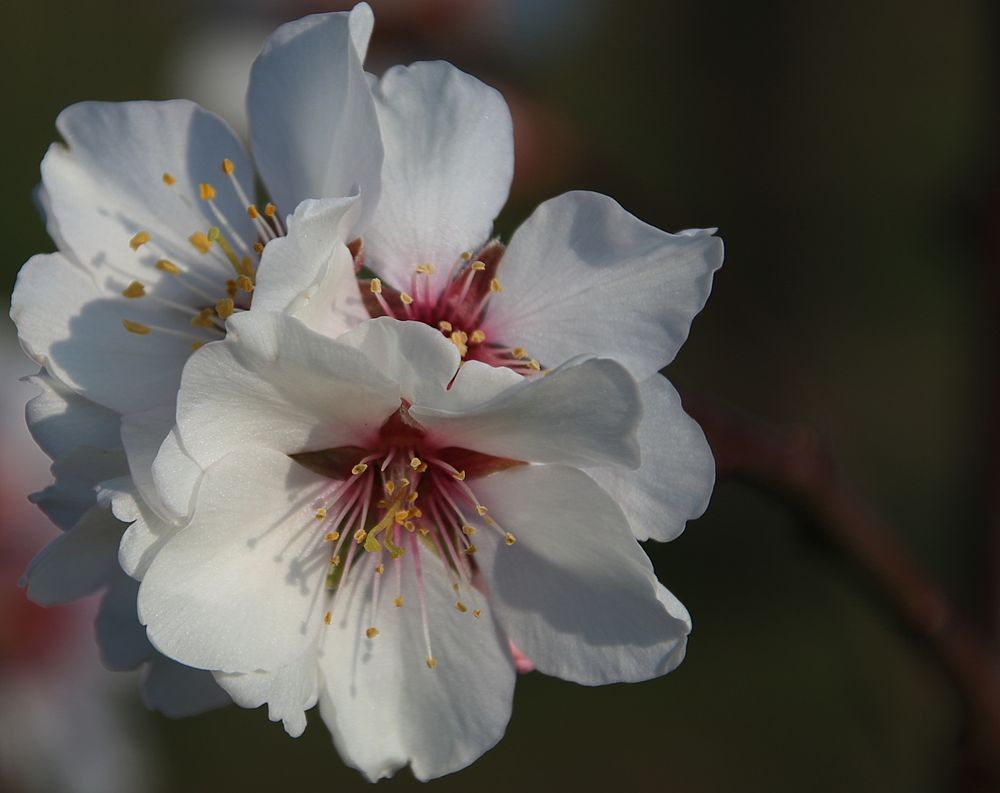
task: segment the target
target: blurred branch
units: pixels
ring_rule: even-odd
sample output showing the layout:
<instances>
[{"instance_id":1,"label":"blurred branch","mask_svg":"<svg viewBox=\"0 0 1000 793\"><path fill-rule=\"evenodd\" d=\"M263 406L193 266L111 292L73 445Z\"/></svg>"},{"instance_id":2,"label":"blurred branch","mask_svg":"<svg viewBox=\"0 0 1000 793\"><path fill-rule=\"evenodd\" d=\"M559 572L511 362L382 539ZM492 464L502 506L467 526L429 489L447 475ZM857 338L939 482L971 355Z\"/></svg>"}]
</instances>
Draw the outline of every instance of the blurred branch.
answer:
<instances>
[{"instance_id":1,"label":"blurred branch","mask_svg":"<svg viewBox=\"0 0 1000 793\"><path fill-rule=\"evenodd\" d=\"M969 715L969 748L980 776L1000 785L1000 658L986 640L958 613L941 588L919 566L890 524L842 479L831 455L813 431L802 427L777 427L685 394L683 407L702 425L716 458L718 474L742 479L789 501L814 521L827 539L870 578L908 628L922 639L950 677Z\"/></svg>"}]
</instances>

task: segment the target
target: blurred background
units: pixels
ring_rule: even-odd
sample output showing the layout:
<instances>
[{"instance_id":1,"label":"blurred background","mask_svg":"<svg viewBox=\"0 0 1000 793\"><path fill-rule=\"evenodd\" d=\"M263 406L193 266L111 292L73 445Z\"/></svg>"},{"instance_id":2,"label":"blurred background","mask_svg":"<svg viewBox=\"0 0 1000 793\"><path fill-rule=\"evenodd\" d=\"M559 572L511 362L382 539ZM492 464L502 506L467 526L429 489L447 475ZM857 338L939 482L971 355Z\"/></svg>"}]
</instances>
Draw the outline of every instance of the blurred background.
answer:
<instances>
[{"instance_id":1,"label":"blurred background","mask_svg":"<svg viewBox=\"0 0 1000 793\"><path fill-rule=\"evenodd\" d=\"M904 546L992 641L1000 628L997 475L1000 453L997 327L1000 310L1000 169L998 165L997 7L986 0L873 0L863 3L714 0L373 0L376 24L368 68L421 59L445 59L501 89L515 114L517 165L513 195L498 225L506 239L539 201L574 187L599 190L661 229L719 226L728 254L711 298L668 376L683 390L776 422L815 427L851 485L897 528ZM783 500L742 482L721 480L708 513L672 544L647 547L665 584L689 607L695 624L686 661L669 677L639 685L586 689L532 673L519 679L512 722L502 743L467 771L430 784L441 791L627 790L714 793L721 791L941 791L978 789L967 767L965 710L946 674L852 563ZM47 484L46 466L21 427L23 403L33 390L14 381L32 368L16 356L13 327L5 324L0 431L0 715L23 740L0 760L0 791L75 791L361 790L367 785L341 763L315 713L303 738L291 740L262 713L232 708L177 722L143 712L133 678L97 670L92 640L26 643L26 634L90 634L88 608L58 613L28 609L16 584L24 563L54 532L24 494ZM0 79L8 106L0 131L4 184L2 294L9 295L18 267L33 253L52 249L30 199L60 109L82 99L194 98L240 127L246 71L264 36L283 20L352 4L250 1L11 0L3 7L7 37L0 53ZM59 660L39 691L72 690L92 704L71 709L66 696L15 697L53 656ZM67 774L25 772L27 745L49 771L77 751ZM402 790L418 786L405 770L386 786Z\"/></svg>"}]
</instances>

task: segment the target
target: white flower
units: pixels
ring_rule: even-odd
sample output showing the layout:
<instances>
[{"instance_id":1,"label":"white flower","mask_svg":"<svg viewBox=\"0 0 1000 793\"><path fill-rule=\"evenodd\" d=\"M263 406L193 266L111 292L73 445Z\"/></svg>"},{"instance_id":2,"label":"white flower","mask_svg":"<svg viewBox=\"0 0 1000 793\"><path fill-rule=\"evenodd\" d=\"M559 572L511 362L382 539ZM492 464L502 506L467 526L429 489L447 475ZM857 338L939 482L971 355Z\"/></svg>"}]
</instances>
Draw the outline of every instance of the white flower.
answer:
<instances>
[{"instance_id":1,"label":"white flower","mask_svg":"<svg viewBox=\"0 0 1000 793\"><path fill-rule=\"evenodd\" d=\"M267 704L293 735L305 728L304 711L317 702L345 760L376 780L410 762L418 779L432 778L462 768L499 740L508 720L515 672L508 637L545 673L587 684L642 680L668 672L681 660L690 623L683 607L658 584L617 503L579 468L603 464L634 469L640 458L635 433L641 411L637 386L622 366L605 358L571 362L537 379L461 359L454 345L426 325L377 318L333 340L280 313L251 312L232 319L227 340L195 353L185 371L177 409L180 441L205 474L198 486L191 523L171 537L123 545L149 558L139 593L139 612L156 647L185 664L218 671L218 679L240 705Z\"/></svg>"},{"instance_id":2,"label":"white flower","mask_svg":"<svg viewBox=\"0 0 1000 793\"><path fill-rule=\"evenodd\" d=\"M56 124L65 142L53 144L43 160L39 202L59 252L35 256L21 269L10 310L25 350L42 366L80 395L124 415L164 406L172 410L182 367L193 349L224 336L226 317L251 306L260 252L268 241L284 233L284 217L274 204L254 204L254 170L240 141L222 120L191 102L79 103L61 112ZM378 187L345 172L322 167L335 156L367 164L374 180L382 163L380 142L360 139L368 116L374 125L374 110L360 62L372 25L371 10L364 4L351 13L307 18L276 33L271 48L294 54L280 42L293 32L300 41L320 40L326 87L307 96L262 62L254 69L255 93L268 103L268 91L297 97L312 124L310 138L278 141L292 150L273 151L255 144L255 155L272 196L290 213L302 198L346 196L359 187L372 195Z\"/></svg>"}]
</instances>

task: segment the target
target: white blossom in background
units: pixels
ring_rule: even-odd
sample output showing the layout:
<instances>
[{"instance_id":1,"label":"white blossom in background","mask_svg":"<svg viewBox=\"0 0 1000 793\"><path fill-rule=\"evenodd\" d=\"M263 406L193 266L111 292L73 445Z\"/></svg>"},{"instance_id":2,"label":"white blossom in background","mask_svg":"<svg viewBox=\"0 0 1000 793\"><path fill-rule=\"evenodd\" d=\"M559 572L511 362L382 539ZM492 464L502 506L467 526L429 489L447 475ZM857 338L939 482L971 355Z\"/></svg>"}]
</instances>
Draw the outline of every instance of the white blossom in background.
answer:
<instances>
[{"instance_id":1,"label":"white blossom in background","mask_svg":"<svg viewBox=\"0 0 1000 793\"><path fill-rule=\"evenodd\" d=\"M21 401L31 387L17 383L16 375L30 373L33 367L5 337L0 340L0 360L7 378L0 388L0 505L0 586L0 782L0 789L39 793L129 793L136 790L155 790L155 763L142 731L132 724L119 703L125 681L103 670L93 644L93 624L97 603L91 598L60 609L44 610L26 600L23 591L16 586L28 558L57 531L24 495L49 479L47 459L33 444L25 427ZM72 505L45 498L43 503L59 518L68 517Z\"/></svg>"},{"instance_id":2,"label":"white blossom in background","mask_svg":"<svg viewBox=\"0 0 1000 793\"><path fill-rule=\"evenodd\" d=\"M423 779L466 766L500 738L509 715L515 665L589 684L646 679L671 670L683 657L690 621L682 605L657 583L636 539L670 540L706 508L715 472L705 438L659 370L673 359L707 298L723 252L713 229L668 234L638 220L605 195L574 191L542 204L504 246L493 235L493 220L507 199L513 168L511 116L500 93L445 63L416 63L373 78L363 66L374 17L363 3L351 12L311 16L283 26L270 37L251 70L247 100L252 160L223 121L189 102L81 103L59 115L61 135L43 160L39 201L59 252L33 257L20 273L11 309L23 348L43 369L27 418L37 441L55 460L56 484L38 502L67 532L38 556L25 575L29 596L41 603L64 602L105 588L97 629L104 659L113 668L146 667L146 701L175 716L234 701L249 708L264 704L293 736L303 732L306 710L317 703L345 760L376 780L407 764ZM256 201L255 174L275 203Z\"/></svg>"},{"instance_id":3,"label":"white blossom in background","mask_svg":"<svg viewBox=\"0 0 1000 793\"><path fill-rule=\"evenodd\" d=\"M418 779L438 777L466 766L499 740L509 719L515 672L510 640L544 673L589 685L644 680L668 672L682 659L690 623L686 610L657 581L618 504L580 468L601 464L634 470L640 458L636 433L641 411L637 384L621 365L605 358L573 361L538 379L462 359L454 345L425 324L374 319L333 340L284 315L253 312L232 319L226 341L198 351L185 369L178 408L179 440L205 475L197 488L191 522L177 534L162 538L133 527L123 543L123 565L141 577L139 614L159 650L192 666L217 670L217 679L241 705L268 703L272 719L281 719L292 735L305 729L305 710L317 703L344 759L374 781L409 763Z\"/></svg>"}]
</instances>

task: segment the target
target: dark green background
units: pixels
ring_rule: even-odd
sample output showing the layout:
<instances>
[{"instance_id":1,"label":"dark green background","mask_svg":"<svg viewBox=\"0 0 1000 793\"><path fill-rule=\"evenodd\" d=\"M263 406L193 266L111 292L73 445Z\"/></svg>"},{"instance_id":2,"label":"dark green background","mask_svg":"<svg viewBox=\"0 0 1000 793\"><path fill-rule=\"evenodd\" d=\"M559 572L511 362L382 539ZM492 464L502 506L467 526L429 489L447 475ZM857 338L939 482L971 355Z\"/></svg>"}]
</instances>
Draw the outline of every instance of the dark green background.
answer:
<instances>
[{"instance_id":1,"label":"dark green background","mask_svg":"<svg viewBox=\"0 0 1000 793\"><path fill-rule=\"evenodd\" d=\"M500 227L508 235L539 200L572 187L607 192L644 220L666 229L718 225L728 252L713 295L669 375L681 386L772 419L813 424L830 444L852 483L895 524L918 559L974 617L989 625L999 605L991 602L987 466L996 454L984 432L996 405L987 374L999 361L990 333L990 204L997 182L995 6L985 0L833 2L608 1L570 12L537 36L500 34L492 47L400 29L382 30L376 0L376 49L390 46L399 59L445 58L560 117L570 133L552 149L560 167L535 184L528 172ZM721 481L708 514L670 545L649 548L662 580L691 610L695 625L687 660L670 676L647 684L588 689L530 674L519 681L512 722L502 743L469 770L431 785L440 790L511 791L608 789L716 793L720 791L943 791L958 786L963 723L960 703L943 675L854 569L784 505L744 485ZM31 253L52 249L32 208L31 193L60 108L80 99L167 98L166 63L177 43L197 27L219 30L251 14L251 3L207 8L208 4L38 0L4 4L2 161L3 203L0 221L4 289ZM302 739L291 740L262 713L232 709L180 722L148 717L163 763L162 790L361 790L361 778L341 764L317 716ZM399 790L415 785L406 770L391 785Z\"/></svg>"}]
</instances>

